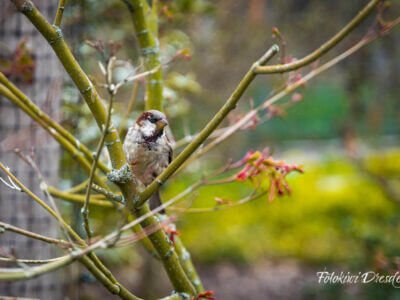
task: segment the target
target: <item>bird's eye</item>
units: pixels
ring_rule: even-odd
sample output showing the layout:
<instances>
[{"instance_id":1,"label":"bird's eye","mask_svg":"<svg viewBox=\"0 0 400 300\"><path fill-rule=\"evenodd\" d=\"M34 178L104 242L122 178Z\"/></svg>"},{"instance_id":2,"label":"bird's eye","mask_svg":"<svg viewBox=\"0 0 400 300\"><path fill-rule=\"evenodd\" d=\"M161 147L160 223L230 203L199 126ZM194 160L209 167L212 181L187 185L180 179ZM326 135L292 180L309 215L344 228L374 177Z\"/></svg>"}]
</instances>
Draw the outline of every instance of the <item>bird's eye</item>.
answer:
<instances>
[{"instance_id":1,"label":"bird's eye","mask_svg":"<svg viewBox=\"0 0 400 300\"><path fill-rule=\"evenodd\" d=\"M150 118L149 116L149 121L152 123L156 123L157 119L153 116L151 116Z\"/></svg>"}]
</instances>

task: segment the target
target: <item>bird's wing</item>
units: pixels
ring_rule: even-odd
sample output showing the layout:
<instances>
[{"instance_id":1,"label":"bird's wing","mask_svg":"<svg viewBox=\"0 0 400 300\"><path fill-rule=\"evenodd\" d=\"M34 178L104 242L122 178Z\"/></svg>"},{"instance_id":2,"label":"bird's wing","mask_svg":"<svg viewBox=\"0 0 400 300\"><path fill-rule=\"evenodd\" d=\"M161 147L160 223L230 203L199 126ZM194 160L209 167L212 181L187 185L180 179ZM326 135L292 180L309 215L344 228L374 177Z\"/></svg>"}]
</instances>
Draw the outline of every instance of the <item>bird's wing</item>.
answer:
<instances>
[{"instance_id":1,"label":"bird's wing","mask_svg":"<svg viewBox=\"0 0 400 300\"><path fill-rule=\"evenodd\" d=\"M168 144L168 149L169 147L168 152L168 163L169 165L172 161L173 157L173 150L171 144Z\"/></svg>"}]
</instances>

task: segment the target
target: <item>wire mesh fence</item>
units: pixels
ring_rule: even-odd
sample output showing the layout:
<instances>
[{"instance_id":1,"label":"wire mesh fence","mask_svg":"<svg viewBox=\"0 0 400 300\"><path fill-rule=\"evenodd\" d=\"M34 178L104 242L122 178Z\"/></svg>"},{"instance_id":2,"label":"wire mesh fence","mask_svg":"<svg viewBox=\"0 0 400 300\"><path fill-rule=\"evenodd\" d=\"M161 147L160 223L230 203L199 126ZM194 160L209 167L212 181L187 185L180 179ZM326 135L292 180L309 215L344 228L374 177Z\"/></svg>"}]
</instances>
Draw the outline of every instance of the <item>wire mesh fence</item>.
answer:
<instances>
[{"instance_id":1,"label":"wire mesh fence","mask_svg":"<svg viewBox=\"0 0 400 300\"><path fill-rule=\"evenodd\" d=\"M17 86L40 107L50 115L57 118L60 101L60 95L62 80L62 72L59 64L51 49L40 35L30 23L26 21L24 16L16 11L11 2L3 1L0 4L0 57L3 62L11 62L15 57L18 46L25 42L35 65L31 82L18 77L16 70L11 69L9 74ZM35 160L43 175L51 184L55 183L58 172L58 164L60 152L59 147L44 130L40 128L22 111L6 99L0 96L0 161L10 168L14 174L19 179L36 194L43 196L38 179L33 170L14 153L13 149L18 148L22 151L29 151L32 146L35 152ZM1 184L0 189L0 221L52 237L56 237L58 232L57 222L25 193L17 192ZM0 282L0 296L18 296L35 297L43 299L61 299L62 284L57 275L51 273L32 280L8 283ZM0 235L0 245L4 251L18 258L37 259L43 259L54 257L54 246L48 245L42 242L9 232L5 232ZM53 18L56 9L57 3L53 1L35 1L47 18Z\"/></svg>"}]
</instances>

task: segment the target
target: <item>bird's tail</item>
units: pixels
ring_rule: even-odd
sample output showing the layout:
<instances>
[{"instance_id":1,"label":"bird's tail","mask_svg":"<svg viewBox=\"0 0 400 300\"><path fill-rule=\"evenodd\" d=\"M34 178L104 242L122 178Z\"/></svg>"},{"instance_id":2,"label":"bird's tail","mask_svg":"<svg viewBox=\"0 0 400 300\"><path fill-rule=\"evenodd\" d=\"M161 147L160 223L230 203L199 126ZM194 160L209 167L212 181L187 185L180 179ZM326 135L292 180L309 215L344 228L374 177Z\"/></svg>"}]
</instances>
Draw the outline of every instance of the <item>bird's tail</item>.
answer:
<instances>
[{"instance_id":1,"label":"bird's tail","mask_svg":"<svg viewBox=\"0 0 400 300\"><path fill-rule=\"evenodd\" d=\"M152 210L162 205L162 204L160 196L159 191L157 191L150 197L149 204L151 210ZM165 214L165 210L163 208L160 212L160 213Z\"/></svg>"}]
</instances>

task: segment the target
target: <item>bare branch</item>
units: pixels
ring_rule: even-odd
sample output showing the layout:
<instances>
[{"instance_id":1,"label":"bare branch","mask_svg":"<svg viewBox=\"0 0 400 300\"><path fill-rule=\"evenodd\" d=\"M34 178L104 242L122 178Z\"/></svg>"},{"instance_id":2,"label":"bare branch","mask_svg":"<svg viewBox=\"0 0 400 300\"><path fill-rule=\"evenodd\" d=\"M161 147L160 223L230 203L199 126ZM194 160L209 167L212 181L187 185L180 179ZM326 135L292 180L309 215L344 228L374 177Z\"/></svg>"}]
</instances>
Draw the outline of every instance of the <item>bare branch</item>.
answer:
<instances>
[{"instance_id":1,"label":"bare branch","mask_svg":"<svg viewBox=\"0 0 400 300\"><path fill-rule=\"evenodd\" d=\"M59 245L65 247L69 247L77 245L75 244L71 245L70 243L63 240L48 237L28 231L6 223L2 222L0 222L0 231L4 231L5 230L20 234L38 240L48 243Z\"/></svg>"},{"instance_id":2,"label":"bare branch","mask_svg":"<svg viewBox=\"0 0 400 300\"><path fill-rule=\"evenodd\" d=\"M255 72L261 74L282 73L292 71L298 69L311 63L316 60L324 54L330 50L342 40L369 15L372 11L378 4L382 0L372 0L342 29L329 40L313 52L301 59L297 61L291 63L285 64L280 64L272 66L261 66L255 69Z\"/></svg>"}]
</instances>

